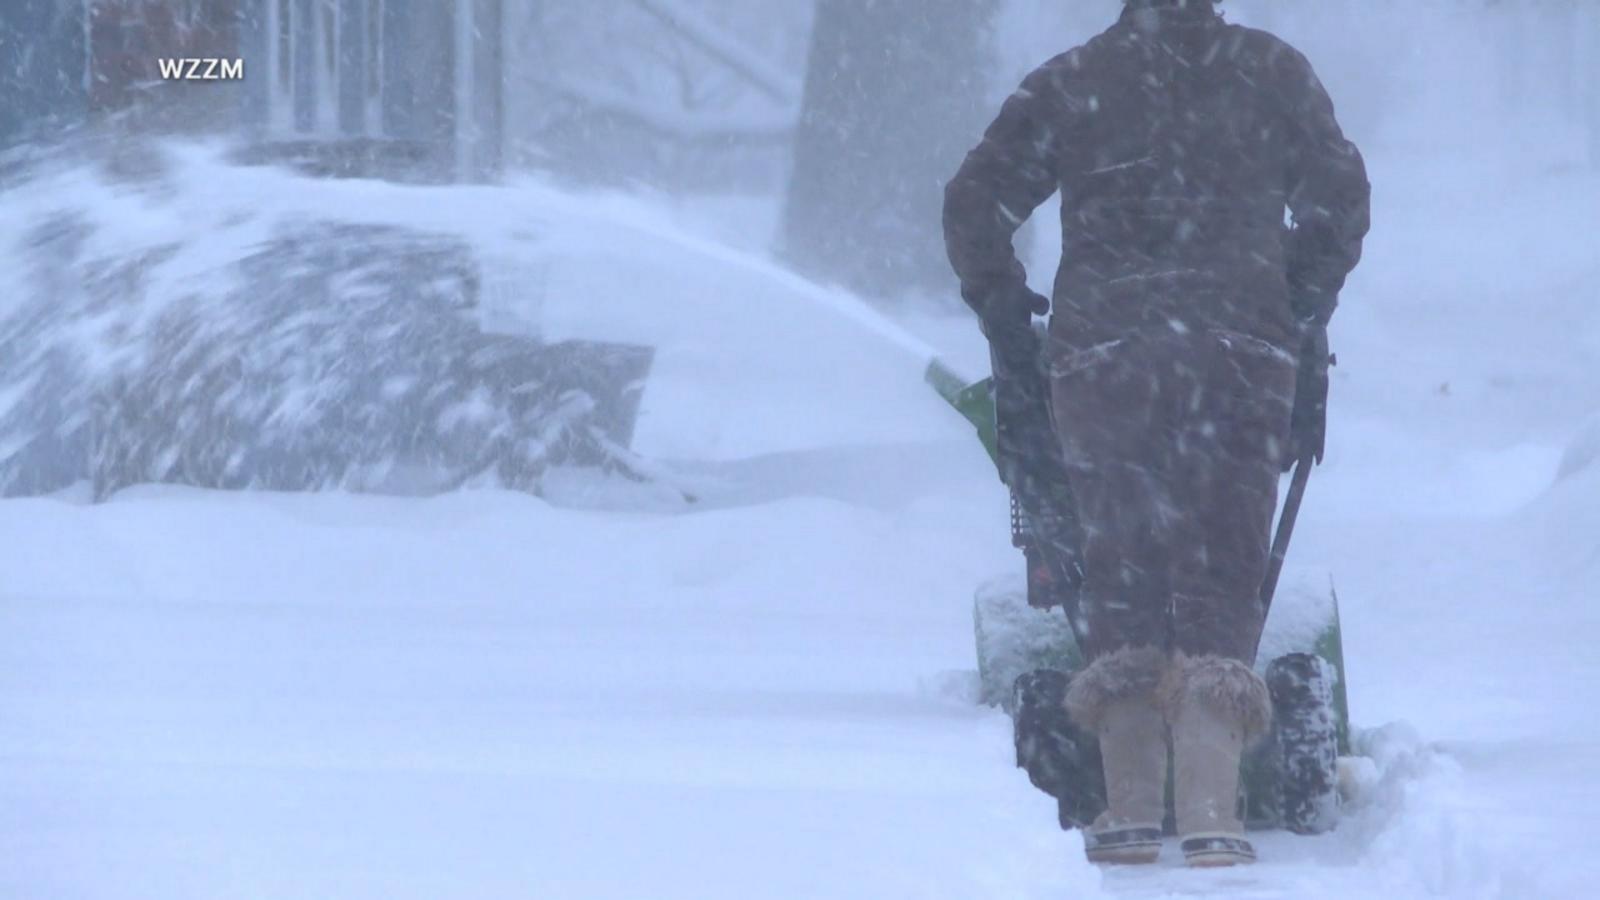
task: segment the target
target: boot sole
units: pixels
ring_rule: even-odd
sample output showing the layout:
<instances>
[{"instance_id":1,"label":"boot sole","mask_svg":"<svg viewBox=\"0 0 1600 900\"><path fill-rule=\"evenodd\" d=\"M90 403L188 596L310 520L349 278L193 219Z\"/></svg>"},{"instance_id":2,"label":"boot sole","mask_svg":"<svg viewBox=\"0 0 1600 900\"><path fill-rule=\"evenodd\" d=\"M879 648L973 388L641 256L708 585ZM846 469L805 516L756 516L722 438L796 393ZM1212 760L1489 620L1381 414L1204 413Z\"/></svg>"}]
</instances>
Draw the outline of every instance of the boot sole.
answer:
<instances>
[{"instance_id":1,"label":"boot sole","mask_svg":"<svg viewBox=\"0 0 1600 900\"><path fill-rule=\"evenodd\" d=\"M1091 832L1085 835L1086 855L1090 862L1117 865L1142 865L1156 862L1162 849L1161 833L1159 827L1137 826L1132 828L1111 830L1096 834Z\"/></svg>"},{"instance_id":2,"label":"boot sole","mask_svg":"<svg viewBox=\"0 0 1600 900\"><path fill-rule=\"evenodd\" d=\"M1254 863L1256 859L1254 848L1249 841L1235 835L1223 834L1197 835L1186 838L1181 842L1187 865L1193 868L1223 868Z\"/></svg>"}]
</instances>

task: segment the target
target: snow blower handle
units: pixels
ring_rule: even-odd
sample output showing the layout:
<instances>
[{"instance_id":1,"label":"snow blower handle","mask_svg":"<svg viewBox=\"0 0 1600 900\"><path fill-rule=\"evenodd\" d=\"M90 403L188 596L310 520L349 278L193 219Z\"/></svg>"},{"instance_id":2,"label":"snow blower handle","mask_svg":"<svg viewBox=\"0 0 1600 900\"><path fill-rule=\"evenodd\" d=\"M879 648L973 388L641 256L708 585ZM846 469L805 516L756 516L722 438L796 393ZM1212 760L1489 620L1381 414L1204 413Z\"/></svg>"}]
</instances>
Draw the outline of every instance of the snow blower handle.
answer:
<instances>
[{"instance_id":1,"label":"snow blower handle","mask_svg":"<svg viewBox=\"0 0 1600 900\"><path fill-rule=\"evenodd\" d=\"M1288 491L1272 544L1267 571L1262 585L1260 597L1263 619L1269 613L1281 574L1311 471L1316 463L1314 455L1309 451L1296 461L1290 487Z\"/></svg>"},{"instance_id":2,"label":"snow blower handle","mask_svg":"<svg viewBox=\"0 0 1600 900\"><path fill-rule=\"evenodd\" d=\"M1327 405L1329 393L1329 368L1337 364L1337 357L1330 352L1326 323L1313 321L1306 324L1299 357L1296 388L1291 417L1290 436L1291 452L1286 461L1285 471L1294 468L1291 483L1274 537L1267 572L1259 595L1264 617L1270 610L1312 468L1322 462L1325 450Z\"/></svg>"}]
</instances>

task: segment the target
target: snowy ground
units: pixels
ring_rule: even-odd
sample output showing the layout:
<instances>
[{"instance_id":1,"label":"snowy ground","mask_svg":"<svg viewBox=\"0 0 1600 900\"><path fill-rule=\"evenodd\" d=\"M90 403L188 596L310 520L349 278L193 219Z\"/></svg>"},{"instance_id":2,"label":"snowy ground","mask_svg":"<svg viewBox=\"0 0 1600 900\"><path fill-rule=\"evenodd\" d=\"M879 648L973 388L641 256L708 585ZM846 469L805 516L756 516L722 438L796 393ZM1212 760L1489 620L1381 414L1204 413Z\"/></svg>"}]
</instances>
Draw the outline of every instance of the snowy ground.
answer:
<instances>
[{"instance_id":1,"label":"snowy ground","mask_svg":"<svg viewBox=\"0 0 1600 900\"><path fill-rule=\"evenodd\" d=\"M541 315L548 327L582 333L596 308L664 341L660 380L646 397L642 450L707 461L687 469L703 501L690 511L598 511L487 490L426 499L224 494L142 487L95 506L76 495L0 502L0 896L25 898L412 897L1336 897L1579 898L1600 879L1589 814L1600 805L1600 726L1585 712L1600 680L1600 463L1555 483L1558 460L1600 398L1600 259L1591 225L1600 183L1569 171L1519 171L1519 190L1460 194L1458 186L1508 175L1376 162L1379 228L1334 331L1339 357L1331 457L1314 484L1294 556L1338 573L1355 716L1376 759L1376 783L1337 833L1316 839L1264 835L1260 867L1220 874L1158 869L1096 872L1012 762L1008 721L962 701L950 673L971 668L970 593L976 582L1015 563L1005 532L1003 494L975 440L917 384L916 343L887 341L840 314L844 300L664 228L626 204L573 204L564 268ZM969 322L919 317L908 328L975 371L982 352ZM468 209L389 190L383 215L465 223ZM709 318L677 320L631 306L647 287ZM604 245L605 216L666 243ZM590 311L556 308L574 294L599 297ZM346 206L366 189L345 184L330 205Z\"/></svg>"}]
</instances>

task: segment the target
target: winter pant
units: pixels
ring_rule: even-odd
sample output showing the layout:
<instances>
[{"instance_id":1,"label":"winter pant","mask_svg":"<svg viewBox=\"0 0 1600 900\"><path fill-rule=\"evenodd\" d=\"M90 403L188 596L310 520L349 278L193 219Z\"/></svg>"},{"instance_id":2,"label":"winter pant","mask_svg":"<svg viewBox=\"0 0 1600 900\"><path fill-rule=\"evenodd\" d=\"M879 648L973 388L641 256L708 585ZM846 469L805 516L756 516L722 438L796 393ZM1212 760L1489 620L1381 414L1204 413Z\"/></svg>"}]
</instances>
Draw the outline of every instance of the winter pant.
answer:
<instances>
[{"instance_id":1,"label":"winter pant","mask_svg":"<svg viewBox=\"0 0 1600 900\"><path fill-rule=\"evenodd\" d=\"M1083 528L1083 609L1088 628L1085 655L1092 661L1125 648L1149 647L1196 657L1213 656L1252 663L1264 620L1259 595L1267 564L1282 454L1287 451L1296 372L1294 356L1266 342L1233 332L1210 331L1157 337L1137 335L1083 349L1059 349L1051 365L1053 410Z\"/></svg>"}]
</instances>

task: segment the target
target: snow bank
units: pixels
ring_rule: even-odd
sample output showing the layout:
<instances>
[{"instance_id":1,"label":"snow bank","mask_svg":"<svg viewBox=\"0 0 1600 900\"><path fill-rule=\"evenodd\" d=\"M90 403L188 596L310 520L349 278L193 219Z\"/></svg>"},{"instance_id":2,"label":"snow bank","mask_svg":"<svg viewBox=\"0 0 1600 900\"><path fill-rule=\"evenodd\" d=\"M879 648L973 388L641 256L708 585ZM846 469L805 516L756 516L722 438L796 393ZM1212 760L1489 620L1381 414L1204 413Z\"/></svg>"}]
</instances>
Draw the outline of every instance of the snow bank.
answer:
<instances>
[{"instance_id":1,"label":"snow bank","mask_svg":"<svg viewBox=\"0 0 1600 900\"><path fill-rule=\"evenodd\" d=\"M1571 442L1563 459L1559 476L1544 494L1515 521L1527 534L1526 540L1540 569L1540 581L1554 581L1571 599L1570 615L1580 621L1595 621L1594 604L1596 578L1600 578L1600 427L1592 426L1583 431Z\"/></svg>"},{"instance_id":2,"label":"snow bank","mask_svg":"<svg viewBox=\"0 0 1600 900\"><path fill-rule=\"evenodd\" d=\"M1546 814L1565 815L1562 802L1552 800L1551 791L1562 791L1560 783L1537 783L1544 765L1512 762L1525 770L1519 784L1485 785L1481 750L1426 742L1406 723L1394 723L1357 734L1357 750L1372 761L1369 780L1335 836L1358 850L1370 884L1391 896L1433 896L1478 900L1518 900L1530 897L1579 897L1590 891L1580 869L1528 828L1549 828L1535 807L1544 805ZM1525 808L1490 814L1488 798L1519 787L1525 790L1520 799ZM1582 790L1579 784L1564 787Z\"/></svg>"},{"instance_id":3,"label":"snow bank","mask_svg":"<svg viewBox=\"0 0 1600 900\"><path fill-rule=\"evenodd\" d=\"M1558 479L1565 479L1600 466L1600 417L1583 427L1569 444L1561 459L1557 475Z\"/></svg>"},{"instance_id":4,"label":"snow bank","mask_svg":"<svg viewBox=\"0 0 1600 900\"><path fill-rule=\"evenodd\" d=\"M32 281L0 327L0 376L12 395L0 432L14 450L0 459L0 487L9 494L46 493L88 476L100 497L135 483L173 482L205 487L292 490L335 488L412 493L435 492L475 479L536 492L547 469L568 464L628 470L627 426L649 355L619 347L546 346L526 338L482 335L474 320L478 275L474 259L460 243L400 229L315 223L284 229L228 267L221 295L203 288L173 298L148 292L149 273L181 250L168 244L134 258L96 259L81 255L90 227L76 218L42 222L31 235Z\"/></svg>"},{"instance_id":5,"label":"snow bank","mask_svg":"<svg viewBox=\"0 0 1600 900\"><path fill-rule=\"evenodd\" d=\"M552 468L583 464L638 473L650 469L623 449L628 429L608 426L630 415L641 386L627 381L644 360L565 351L546 342L586 338L639 345L657 353L635 436L644 455L721 459L847 443L951 438L959 428L918 381L930 350L840 293L813 286L761 260L685 233L646 203L615 196L577 196L532 181L508 188L419 188L358 181L318 181L271 169L230 166L214 147L133 145L77 164L38 158L8 167L0 251L0 483L8 493L37 493L90 476L105 493L131 483L166 480L205 486L429 492L475 480L535 491Z\"/></svg>"}]
</instances>

